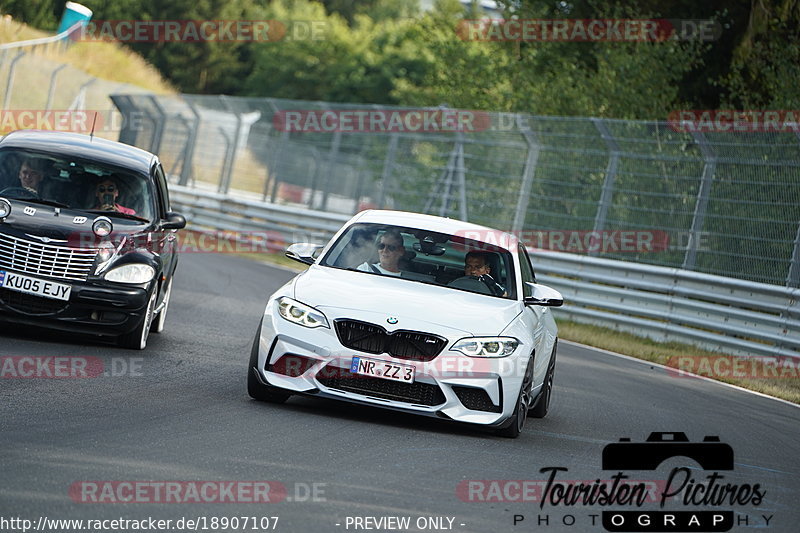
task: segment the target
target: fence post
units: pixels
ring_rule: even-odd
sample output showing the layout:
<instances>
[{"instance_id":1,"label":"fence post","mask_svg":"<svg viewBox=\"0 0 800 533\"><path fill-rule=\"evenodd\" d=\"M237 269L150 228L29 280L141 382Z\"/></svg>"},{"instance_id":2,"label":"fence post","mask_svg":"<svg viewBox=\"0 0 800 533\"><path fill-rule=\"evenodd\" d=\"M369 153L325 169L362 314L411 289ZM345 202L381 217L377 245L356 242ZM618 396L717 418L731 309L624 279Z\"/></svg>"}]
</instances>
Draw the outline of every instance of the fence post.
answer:
<instances>
[{"instance_id":1,"label":"fence post","mask_svg":"<svg viewBox=\"0 0 800 533\"><path fill-rule=\"evenodd\" d=\"M800 223L799 223L793 247L793 251L789 268L789 272L787 276L786 287L800 287Z\"/></svg>"},{"instance_id":2,"label":"fence post","mask_svg":"<svg viewBox=\"0 0 800 533\"><path fill-rule=\"evenodd\" d=\"M693 270L695 266L698 246L705 216L710 193L716 167L716 155L702 132L690 132L700 147L704 160L704 166L701 184L699 188L689 235L689 240L682 268L688 270Z\"/></svg>"},{"instance_id":3,"label":"fence post","mask_svg":"<svg viewBox=\"0 0 800 533\"><path fill-rule=\"evenodd\" d=\"M179 180L179 184L185 186L193 177L193 158L201 122L201 117L198 111L190 101L184 98L185 103L193 115L195 119L193 127L189 127L185 150L184 161L182 166Z\"/></svg>"},{"instance_id":4,"label":"fence post","mask_svg":"<svg viewBox=\"0 0 800 533\"><path fill-rule=\"evenodd\" d=\"M69 65L65 63L56 68L52 73L50 79L50 87L49 87L47 99L45 107L45 111L49 111L51 108L56 86L56 79L59 72Z\"/></svg>"},{"instance_id":5,"label":"fence post","mask_svg":"<svg viewBox=\"0 0 800 533\"><path fill-rule=\"evenodd\" d=\"M462 221L468 221L468 210L466 192L465 163L464 165L464 149L463 134L460 130L457 134L458 142L458 148L456 156L456 166L455 171L459 189L459 216Z\"/></svg>"},{"instance_id":6,"label":"fence post","mask_svg":"<svg viewBox=\"0 0 800 533\"><path fill-rule=\"evenodd\" d=\"M186 164L186 157L189 145L185 144L179 155L175 160L169 172L170 175L174 175L176 169L179 161L182 169ZM182 116L183 115L177 114L176 118L182 125L186 134L187 140L190 133L191 127L189 120Z\"/></svg>"},{"instance_id":7,"label":"fence post","mask_svg":"<svg viewBox=\"0 0 800 533\"><path fill-rule=\"evenodd\" d=\"M314 154L313 158L314 166L314 172L310 174L312 174L312 182L311 186L309 190L309 197L307 203L307 207L310 209L314 209L314 197L316 193L317 182L317 178L320 172L321 167L320 162L321 157L318 150L315 148L311 148Z\"/></svg>"},{"instance_id":8,"label":"fence post","mask_svg":"<svg viewBox=\"0 0 800 533\"><path fill-rule=\"evenodd\" d=\"M337 128L334 135L327 159L327 179L331 180L335 175L333 171L336 167L340 146L341 138L341 130ZM331 183L327 182L322 186L322 200L320 209L324 211L327 209L327 205L330 188ZM312 196L312 204L313 202L313 194Z\"/></svg>"},{"instance_id":9,"label":"fence post","mask_svg":"<svg viewBox=\"0 0 800 533\"><path fill-rule=\"evenodd\" d=\"M271 151L268 162L268 171L271 176L272 174L272 182L270 196L270 201L275 204L279 182L277 174L277 170L279 163L280 155L283 150L284 145L287 143L289 136L289 132L286 128L281 134L281 136L277 139L278 145L275 150Z\"/></svg>"},{"instance_id":10,"label":"fence post","mask_svg":"<svg viewBox=\"0 0 800 533\"><path fill-rule=\"evenodd\" d=\"M11 61L9 68L7 81L6 88L6 92L4 98L3 107L4 111L8 109L11 101L11 97L13 86L13 80L14 82L16 63L25 55L25 51L20 51Z\"/></svg>"},{"instance_id":11,"label":"fence post","mask_svg":"<svg viewBox=\"0 0 800 533\"><path fill-rule=\"evenodd\" d=\"M597 212L594 224L593 232L596 234L604 230L608 211L611 204L616 176L618 169L620 154L619 146L615 139L602 119L593 118L592 121L605 143L609 151L609 160L606 170ZM599 252L595 249L589 250L589 255L597 256Z\"/></svg>"},{"instance_id":12,"label":"fence post","mask_svg":"<svg viewBox=\"0 0 800 533\"><path fill-rule=\"evenodd\" d=\"M398 133L394 132L390 134L388 149L384 161L379 192L378 206L382 209L385 208L386 194L388 187L389 180L393 171L399 139Z\"/></svg>"},{"instance_id":13,"label":"fence post","mask_svg":"<svg viewBox=\"0 0 800 533\"><path fill-rule=\"evenodd\" d=\"M153 135L151 141L150 152L155 154L159 153L161 145L166 118L166 114L164 110L157 100L155 96L150 96L148 97L159 116L156 120L155 118Z\"/></svg>"},{"instance_id":14,"label":"fence post","mask_svg":"<svg viewBox=\"0 0 800 533\"><path fill-rule=\"evenodd\" d=\"M358 170L356 182L356 187L354 195L355 202L355 206L353 214L359 213L359 207L361 204L361 198L363 191L363 187L365 178L366 170L363 168L359 168Z\"/></svg>"},{"instance_id":15,"label":"fence post","mask_svg":"<svg viewBox=\"0 0 800 533\"><path fill-rule=\"evenodd\" d=\"M241 113L235 110L231 109L226 97L223 95L218 96L225 108L235 114L236 120L236 127L234 137L232 141L232 150L226 154L223 164L223 171L218 189L218 193L227 194L229 190L231 182L231 177L235 163L236 156L242 131L243 119Z\"/></svg>"},{"instance_id":16,"label":"fence post","mask_svg":"<svg viewBox=\"0 0 800 533\"><path fill-rule=\"evenodd\" d=\"M279 162L279 157L285 144L289 137L289 128L283 127L281 133L273 139L268 135L268 139L266 149L269 151L267 161L267 178L264 183L263 200L266 201L269 193L270 198L270 202L275 203L277 195L278 184L277 169ZM267 102L272 111L271 130L275 130L275 113L279 111L273 99L269 98Z\"/></svg>"},{"instance_id":17,"label":"fence post","mask_svg":"<svg viewBox=\"0 0 800 533\"><path fill-rule=\"evenodd\" d=\"M528 150L518 197L518 201L512 225L512 231L517 232L521 231L524 225L528 207L533 180L534 178L540 152L540 146L537 141L536 136L531 130L527 118L519 114L516 117L517 127L524 138L528 146Z\"/></svg>"},{"instance_id":18,"label":"fence post","mask_svg":"<svg viewBox=\"0 0 800 533\"><path fill-rule=\"evenodd\" d=\"M787 277L786 285L789 287L800 287L800 223L799 223L793 247L793 251ZM800 143L800 131L795 130L795 133Z\"/></svg>"},{"instance_id":19,"label":"fence post","mask_svg":"<svg viewBox=\"0 0 800 533\"><path fill-rule=\"evenodd\" d=\"M225 142L225 154L223 160L223 164L221 169L220 178L220 187L217 192L221 192L221 185L224 181L224 177L227 171L227 161L229 160L231 149L231 141L229 136L221 126L218 126L218 130L221 136Z\"/></svg>"},{"instance_id":20,"label":"fence post","mask_svg":"<svg viewBox=\"0 0 800 533\"><path fill-rule=\"evenodd\" d=\"M440 194L442 202L440 207L439 216L445 216L448 206L451 187L451 181L457 155L458 145L456 145L450 153L446 167L437 182L436 182L432 191L426 202L422 212L429 215L437 198ZM441 187L441 193L438 192Z\"/></svg>"}]
</instances>

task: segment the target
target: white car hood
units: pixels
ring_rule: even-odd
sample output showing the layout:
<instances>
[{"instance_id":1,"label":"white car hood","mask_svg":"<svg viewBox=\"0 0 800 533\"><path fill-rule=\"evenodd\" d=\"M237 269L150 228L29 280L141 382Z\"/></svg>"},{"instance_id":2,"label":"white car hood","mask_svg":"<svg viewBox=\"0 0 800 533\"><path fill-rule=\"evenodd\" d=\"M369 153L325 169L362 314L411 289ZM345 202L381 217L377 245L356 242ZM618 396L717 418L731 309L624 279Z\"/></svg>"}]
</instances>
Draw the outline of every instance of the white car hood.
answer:
<instances>
[{"instance_id":1,"label":"white car hood","mask_svg":"<svg viewBox=\"0 0 800 533\"><path fill-rule=\"evenodd\" d=\"M294 299L317 308L326 313L329 319L343 317L363 320L379 324L388 330L405 329L444 334L459 334L479 336L498 336L522 309L520 302L477 294L403 279L314 265L295 279ZM398 318L397 324L391 325L386 322L389 317Z\"/></svg>"}]
</instances>

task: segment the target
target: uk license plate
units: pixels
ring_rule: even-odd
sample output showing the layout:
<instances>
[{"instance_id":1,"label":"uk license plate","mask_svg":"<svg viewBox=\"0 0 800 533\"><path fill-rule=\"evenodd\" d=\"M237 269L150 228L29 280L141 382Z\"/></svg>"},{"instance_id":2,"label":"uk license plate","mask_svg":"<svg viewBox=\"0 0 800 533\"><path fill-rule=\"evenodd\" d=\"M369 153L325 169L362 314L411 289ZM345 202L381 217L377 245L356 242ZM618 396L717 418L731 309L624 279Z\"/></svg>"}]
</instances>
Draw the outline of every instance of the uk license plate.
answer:
<instances>
[{"instance_id":1,"label":"uk license plate","mask_svg":"<svg viewBox=\"0 0 800 533\"><path fill-rule=\"evenodd\" d=\"M11 290L58 300L68 300L71 292L71 287L70 285L53 282L11 272L0 270L0 287L6 288Z\"/></svg>"},{"instance_id":2,"label":"uk license plate","mask_svg":"<svg viewBox=\"0 0 800 533\"><path fill-rule=\"evenodd\" d=\"M414 383L415 367L409 365L405 365L379 360L371 359L358 356L353 357L350 369L351 373L408 383Z\"/></svg>"}]
</instances>

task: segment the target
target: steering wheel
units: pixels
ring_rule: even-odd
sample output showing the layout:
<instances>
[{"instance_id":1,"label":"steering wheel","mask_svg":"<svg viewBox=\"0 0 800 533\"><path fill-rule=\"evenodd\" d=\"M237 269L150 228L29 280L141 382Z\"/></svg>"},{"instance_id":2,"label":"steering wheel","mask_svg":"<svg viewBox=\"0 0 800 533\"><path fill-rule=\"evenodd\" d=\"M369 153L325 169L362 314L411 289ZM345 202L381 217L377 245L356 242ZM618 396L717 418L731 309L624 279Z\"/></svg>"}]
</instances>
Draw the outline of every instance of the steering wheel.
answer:
<instances>
[{"instance_id":1,"label":"steering wheel","mask_svg":"<svg viewBox=\"0 0 800 533\"><path fill-rule=\"evenodd\" d=\"M447 284L450 287L466 290L483 294L495 295L488 285L477 276L464 276L454 280Z\"/></svg>"},{"instance_id":2,"label":"steering wheel","mask_svg":"<svg viewBox=\"0 0 800 533\"><path fill-rule=\"evenodd\" d=\"M39 199L40 197L38 194L24 187L19 187L15 186L13 187L9 187L0 191L0 195L12 195L21 199Z\"/></svg>"}]
</instances>

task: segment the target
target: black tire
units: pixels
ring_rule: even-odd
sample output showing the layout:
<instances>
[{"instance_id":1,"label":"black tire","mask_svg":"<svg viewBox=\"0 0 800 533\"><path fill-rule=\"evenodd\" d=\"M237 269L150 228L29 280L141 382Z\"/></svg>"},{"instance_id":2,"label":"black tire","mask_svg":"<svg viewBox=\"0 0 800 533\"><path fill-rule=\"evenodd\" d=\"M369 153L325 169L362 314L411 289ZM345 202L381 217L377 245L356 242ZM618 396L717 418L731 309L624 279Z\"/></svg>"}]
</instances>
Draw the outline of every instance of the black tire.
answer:
<instances>
[{"instance_id":1,"label":"black tire","mask_svg":"<svg viewBox=\"0 0 800 533\"><path fill-rule=\"evenodd\" d=\"M261 328L260 324L252 345L250 358L248 366L247 383L247 388L249 396L255 400L260 401L280 404L287 401L291 394L282 389L262 383L256 375L258 364L258 350Z\"/></svg>"},{"instance_id":2,"label":"black tire","mask_svg":"<svg viewBox=\"0 0 800 533\"><path fill-rule=\"evenodd\" d=\"M119 336L117 341L119 346L127 349L142 350L146 347L147 341L152 323L153 319L156 298L157 296L157 287L154 287L146 309L144 314L136 328L129 333Z\"/></svg>"},{"instance_id":3,"label":"black tire","mask_svg":"<svg viewBox=\"0 0 800 533\"><path fill-rule=\"evenodd\" d=\"M498 435L507 438L517 438L522 431L527 418L531 402L531 393L533 382L533 357L531 357L528 363L523 381L514 411L511 416L509 425L496 431Z\"/></svg>"},{"instance_id":4,"label":"black tire","mask_svg":"<svg viewBox=\"0 0 800 533\"><path fill-rule=\"evenodd\" d=\"M530 416L537 418L544 418L548 412L552 396L557 346L557 340L555 341L547 373L544 381L542 390L535 404L530 412Z\"/></svg>"},{"instance_id":5,"label":"black tire","mask_svg":"<svg viewBox=\"0 0 800 533\"><path fill-rule=\"evenodd\" d=\"M151 329L151 333L162 333L165 327L165 322L171 296L172 278L170 278L167 284L164 297L162 310L156 315L152 321Z\"/></svg>"}]
</instances>

